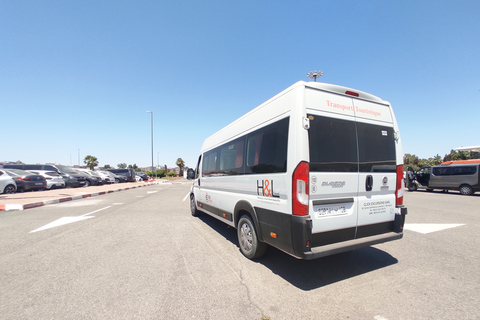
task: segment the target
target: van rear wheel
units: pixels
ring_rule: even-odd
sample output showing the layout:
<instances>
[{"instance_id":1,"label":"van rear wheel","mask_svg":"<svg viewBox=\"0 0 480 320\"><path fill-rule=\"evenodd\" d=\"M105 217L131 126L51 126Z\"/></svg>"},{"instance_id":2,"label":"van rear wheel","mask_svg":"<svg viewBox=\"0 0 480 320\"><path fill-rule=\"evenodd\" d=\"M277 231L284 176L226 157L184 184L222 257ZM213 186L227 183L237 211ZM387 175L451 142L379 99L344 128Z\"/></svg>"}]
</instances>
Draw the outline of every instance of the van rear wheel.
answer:
<instances>
[{"instance_id":1,"label":"van rear wheel","mask_svg":"<svg viewBox=\"0 0 480 320\"><path fill-rule=\"evenodd\" d=\"M462 195L472 195L473 193L473 188L469 185L468 185L465 184L460 186L459 190Z\"/></svg>"},{"instance_id":2,"label":"van rear wheel","mask_svg":"<svg viewBox=\"0 0 480 320\"><path fill-rule=\"evenodd\" d=\"M240 218L237 229L237 234L240 248L243 255L250 259L255 259L263 256L267 248L267 244L259 241L254 225L250 217L245 215Z\"/></svg>"}]
</instances>

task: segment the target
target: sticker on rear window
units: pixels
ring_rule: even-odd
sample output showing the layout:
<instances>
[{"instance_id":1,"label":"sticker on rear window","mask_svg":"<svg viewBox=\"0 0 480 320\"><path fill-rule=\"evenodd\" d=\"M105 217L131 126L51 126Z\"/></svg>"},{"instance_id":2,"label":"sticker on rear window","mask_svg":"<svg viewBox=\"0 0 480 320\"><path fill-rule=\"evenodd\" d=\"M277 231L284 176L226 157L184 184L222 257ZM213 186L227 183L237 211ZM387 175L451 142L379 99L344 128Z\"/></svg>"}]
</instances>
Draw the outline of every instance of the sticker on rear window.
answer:
<instances>
[{"instance_id":1,"label":"sticker on rear window","mask_svg":"<svg viewBox=\"0 0 480 320\"><path fill-rule=\"evenodd\" d=\"M386 130L382 130L382 136L387 136L388 134Z\"/></svg>"}]
</instances>

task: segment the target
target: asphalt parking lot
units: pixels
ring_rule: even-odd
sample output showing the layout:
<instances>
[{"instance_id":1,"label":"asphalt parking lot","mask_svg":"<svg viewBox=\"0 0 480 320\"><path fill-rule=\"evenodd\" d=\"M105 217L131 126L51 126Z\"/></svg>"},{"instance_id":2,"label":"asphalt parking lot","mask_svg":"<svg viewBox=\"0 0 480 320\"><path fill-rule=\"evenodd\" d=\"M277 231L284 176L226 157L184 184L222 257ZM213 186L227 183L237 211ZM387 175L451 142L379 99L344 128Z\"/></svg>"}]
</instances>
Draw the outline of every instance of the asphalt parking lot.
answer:
<instances>
[{"instance_id":1,"label":"asphalt parking lot","mask_svg":"<svg viewBox=\"0 0 480 320\"><path fill-rule=\"evenodd\" d=\"M405 192L405 204L409 210L403 239L310 261L298 260L276 249L269 248L266 255L257 261L248 260L240 253L235 230L207 215L191 217L188 201L189 183L158 184L48 205L21 211L9 211L0 213L0 295L2 299L0 310L3 319L107 319L119 318L162 319L371 319L375 320L412 319L479 319L480 275L477 270L480 260L478 230L480 226L480 195L465 196L452 192Z\"/></svg>"},{"instance_id":2,"label":"asphalt parking lot","mask_svg":"<svg viewBox=\"0 0 480 320\"><path fill-rule=\"evenodd\" d=\"M188 180L181 178L180 179L170 180L153 180L146 182L132 182L111 184L107 184L99 186L94 186L75 188L67 188L38 191L30 191L11 194L0 194L0 211L12 211L29 209L51 204L62 202L75 200L116 192L159 184L188 183Z\"/></svg>"}]
</instances>

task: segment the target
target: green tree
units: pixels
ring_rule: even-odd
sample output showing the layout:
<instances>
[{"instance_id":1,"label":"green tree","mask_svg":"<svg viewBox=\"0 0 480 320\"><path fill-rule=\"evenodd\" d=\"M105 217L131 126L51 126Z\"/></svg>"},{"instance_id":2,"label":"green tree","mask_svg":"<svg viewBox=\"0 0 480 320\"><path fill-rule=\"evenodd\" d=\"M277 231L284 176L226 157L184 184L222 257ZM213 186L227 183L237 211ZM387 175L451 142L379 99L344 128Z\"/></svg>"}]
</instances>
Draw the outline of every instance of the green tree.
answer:
<instances>
[{"instance_id":1,"label":"green tree","mask_svg":"<svg viewBox=\"0 0 480 320\"><path fill-rule=\"evenodd\" d=\"M404 170L408 170L406 169L410 167L411 171L417 171L420 169L419 162L420 161L417 155L405 154L404 157Z\"/></svg>"},{"instance_id":2,"label":"green tree","mask_svg":"<svg viewBox=\"0 0 480 320\"><path fill-rule=\"evenodd\" d=\"M107 164L102 168L105 169L109 169L112 167L108 164Z\"/></svg>"},{"instance_id":3,"label":"green tree","mask_svg":"<svg viewBox=\"0 0 480 320\"><path fill-rule=\"evenodd\" d=\"M438 165L442 163L442 158L437 154L434 158L430 158L425 160L423 158L423 162L425 163L425 166L433 166Z\"/></svg>"},{"instance_id":4,"label":"green tree","mask_svg":"<svg viewBox=\"0 0 480 320\"><path fill-rule=\"evenodd\" d=\"M178 158L176 162L176 164L179 168L179 175L182 176L183 176L183 169L185 166L185 162L182 160L184 159Z\"/></svg>"},{"instance_id":5,"label":"green tree","mask_svg":"<svg viewBox=\"0 0 480 320\"><path fill-rule=\"evenodd\" d=\"M159 178L165 177L165 171L162 169L157 169L156 172L156 176Z\"/></svg>"},{"instance_id":6,"label":"green tree","mask_svg":"<svg viewBox=\"0 0 480 320\"><path fill-rule=\"evenodd\" d=\"M119 169L123 169L127 168L127 164L125 163L119 163L121 164L117 164L117 166Z\"/></svg>"},{"instance_id":7,"label":"green tree","mask_svg":"<svg viewBox=\"0 0 480 320\"><path fill-rule=\"evenodd\" d=\"M94 167L98 166L98 159L96 157L89 155L88 155L84 158L84 162L86 165L90 170L94 170Z\"/></svg>"}]
</instances>

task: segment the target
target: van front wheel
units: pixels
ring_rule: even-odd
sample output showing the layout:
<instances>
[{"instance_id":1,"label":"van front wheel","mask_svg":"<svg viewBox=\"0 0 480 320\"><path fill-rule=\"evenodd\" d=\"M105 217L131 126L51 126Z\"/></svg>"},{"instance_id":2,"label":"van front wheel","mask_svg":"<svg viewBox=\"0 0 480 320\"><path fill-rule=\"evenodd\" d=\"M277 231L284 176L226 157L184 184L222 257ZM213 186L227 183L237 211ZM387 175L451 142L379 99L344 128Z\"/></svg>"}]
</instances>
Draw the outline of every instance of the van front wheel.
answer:
<instances>
[{"instance_id":1,"label":"van front wheel","mask_svg":"<svg viewBox=\"0 0 480 320\"><path fill-rule=\"evenodd\" d=\"M471 195L473 194L473 190L471 186L465 184L460 186L459 190L462 195Z\"/></svg>"},{"instance_id":2,"label":"van front wheel","mask_svg":"<svg viewBox=\"0 0 480 320\"><path fill-rule=\"evenodd\" d=\"M263 256L267 248L267 244L259 241L257 235L254 225L252 221L248 216L245 215L240 218L238 225L237 232L239 244L241 251L243 255L250 259L255 259Z\"/></svg>"},{"instance_id":3,"label":"van front wheel","mask_svg":"<svg viewBox=\"0 0 480 320\"><path fill-rule=\"evenodd\" d=\"M195 196L192 194L190 198L190 203L191 215L195 217L196 217L201 213L199 212L201 211L197 210L195 202Z\"/></svg>"}]
</instances>

